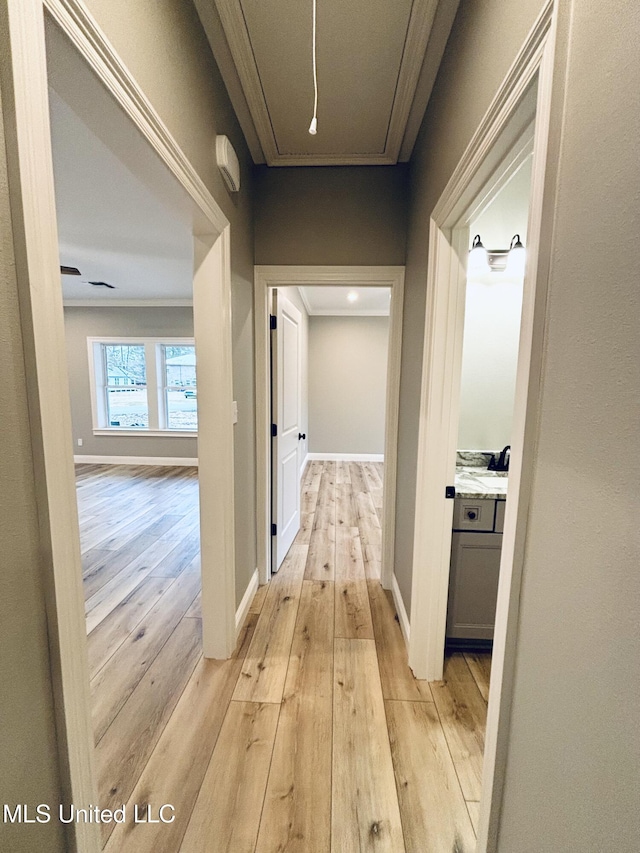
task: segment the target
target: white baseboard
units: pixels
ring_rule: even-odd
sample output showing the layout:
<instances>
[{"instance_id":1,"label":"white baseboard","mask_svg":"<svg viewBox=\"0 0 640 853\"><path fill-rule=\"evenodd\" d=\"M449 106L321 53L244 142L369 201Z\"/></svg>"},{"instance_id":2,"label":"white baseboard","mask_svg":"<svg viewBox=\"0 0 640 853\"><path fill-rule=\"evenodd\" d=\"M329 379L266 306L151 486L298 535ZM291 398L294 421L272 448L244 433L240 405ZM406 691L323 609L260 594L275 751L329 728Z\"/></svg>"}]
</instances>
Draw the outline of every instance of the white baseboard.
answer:
<instances>
[{"instance_id":1,"label":"white baseboard","mask_svg":"<svg viewBox=\"0 0 640 853\"><path fill-rule=\"evenodd\" d=\"M74 455L74 463L79 464L88 464L154 466L198 466L198 458L173 457L151 457L129 456L89 455Z\"/></svg>"},{"instance_id":2,"label":"white baseboard","mask_svg":"<svg viewBox=\"0 0 640 853\"><path fill-rule=\"evenodd\" d=\"M410 629L410 624L395 574L392 574L392 593L394 602L398 616L399 622L407 647L409 649Z\"/></svg>"},{"instance_id":3,"label":"white baseboard","mask_svg":"<svg viewBox=\"0 0 640 853\"><path fill-rule=\"evenodd\" d=\"M308 453L305 461L336 461L359 462L384 462L384 454L360 454L338 453Z\"/></svg>"},{"instance_id":4,"label":"white baseboard","mask_svg":"<svg viewBox=\"0 0 640 853\"><path fill-rule=\"evenodd\" d=\"M300 479L302 479L305 469L310 459L310 458L309 454L307 454L304 459L300 467L299 474Z\"/></svg>"},{"instance_id":5,"label":"white baseboard","mask_svg":"<svg viewBox=\"0 0 640 853\"><path fill-rule=\"evenodd\" d=\"M257 567L250 580L246 590L236 612L236 638L238 637L247 616L251 604L259 586L259 573Z\"/></svg>"}]
</instances>

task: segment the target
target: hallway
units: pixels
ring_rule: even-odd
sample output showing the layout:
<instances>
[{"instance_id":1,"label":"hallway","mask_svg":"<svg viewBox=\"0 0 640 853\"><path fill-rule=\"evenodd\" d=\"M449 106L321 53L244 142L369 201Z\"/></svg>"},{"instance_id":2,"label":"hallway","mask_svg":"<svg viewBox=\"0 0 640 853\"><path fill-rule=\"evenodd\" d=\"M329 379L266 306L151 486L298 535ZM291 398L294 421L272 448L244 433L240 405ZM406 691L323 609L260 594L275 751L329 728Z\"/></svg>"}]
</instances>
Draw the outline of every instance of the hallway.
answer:
<instances>
[{"instance_id":1,"label":"hallway","mask_svg":"<svg viewBox=\"0 0 640 853\"><path fill-rule=\"evenodd\" d=\"M279 573L257 594L231 661L207 661L195 654L194 638L199 627L193 560L177 574L168 594L157 593L164 604L151 610L101 671L111 673L110 724L97 749L101 806L148 804L156 810L166 802L176 807L172 824L121 824L104 837L111 852L290 851L313 853L363 850L472 853L475 843L489 668L489 656L453 655L447 661L445 682L431 685L414 680L406 662L406 650L391 598L379 585L382 466L372 463L311 462L303 478L303 523L297 538ZM149 471L130 469L128 489L112 487L124 474L122 467L109 473L84 470L85 507L90 483L110 497L112 513L117 502L150 487ZM183 495L193 516L193 472L161 469L151 479L159 489L175 488L173 515ZM146 671L129 698L114 695L117 670L128 673ZM94 679L94 717L108 694ZM139 635L156 638L146 653L138 654ZM134 667L114 666L117 659L136 653ZM168 610L178 617L174 625L162 624ZM82 529L86 541L92 538L86 513ZM161 584L158 567L148 579ZM189 530L188 515L179 526Z\"/></svg>"}]
</instances>

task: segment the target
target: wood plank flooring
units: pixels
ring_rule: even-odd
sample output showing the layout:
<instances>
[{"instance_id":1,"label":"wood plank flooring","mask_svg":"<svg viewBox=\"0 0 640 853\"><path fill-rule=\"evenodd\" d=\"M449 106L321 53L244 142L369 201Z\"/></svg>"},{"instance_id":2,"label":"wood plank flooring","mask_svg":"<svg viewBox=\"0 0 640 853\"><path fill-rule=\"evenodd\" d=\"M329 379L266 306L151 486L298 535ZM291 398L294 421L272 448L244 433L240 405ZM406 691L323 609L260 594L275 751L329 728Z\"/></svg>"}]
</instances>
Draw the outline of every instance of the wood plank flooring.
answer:
<instances>
[{"instance_id":1,"label":"wood plank flooring","mask_svg":"<svg viewBox=\"0 0 640 853\"><path fill-rule=\"evenodd\" d=\"M127 822L102 825L107 853L286 853L332 853L374 851L389 853L471 853L474 849L491 656L459 653L447 657L444 682L431 684L413 678L391 596L379 585L383 478L381 463L311 462L302 477L302 527L278 574L256 594L232 659L210 662L201 656L197 473L194 469L79 465L77 470L100 805L107 809L127 803ZM156 809L167 803L175 807L175 820L171 823L133 823L133 806Z\"/></svg>"}]
</instances>

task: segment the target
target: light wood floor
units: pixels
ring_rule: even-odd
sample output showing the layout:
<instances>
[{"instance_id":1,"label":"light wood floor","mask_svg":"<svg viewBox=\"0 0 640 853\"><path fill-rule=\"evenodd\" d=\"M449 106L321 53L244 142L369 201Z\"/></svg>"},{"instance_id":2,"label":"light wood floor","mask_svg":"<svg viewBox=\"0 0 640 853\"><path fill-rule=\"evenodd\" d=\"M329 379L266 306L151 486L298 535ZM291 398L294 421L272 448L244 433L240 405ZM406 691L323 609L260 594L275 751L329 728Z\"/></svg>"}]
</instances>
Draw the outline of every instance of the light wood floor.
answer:
<instances>
[{"instance_id":1,"label":"light wood floor","mask_svg":"<svg viewBox=\"0 0 640 853\"><path fill-rule=\"evenodd\" d=\"M443 682L430 684L413 679L392 600L379 584L382 465L311 462L304 475L302 528L279 572L256 596L232 659L210 662L201 658L197 508L197 473L194 469L78 466L78 481L100 804L108 809L127 803L127 824L103 826L108 853L243 853L247 851L301 853L380 851L391 853L472 853L475 843L490 664L490 655L449 655ZM167 802L176 808L172 824L133 824L133 804L156 809Z\"/></svg>"}]
</instances>

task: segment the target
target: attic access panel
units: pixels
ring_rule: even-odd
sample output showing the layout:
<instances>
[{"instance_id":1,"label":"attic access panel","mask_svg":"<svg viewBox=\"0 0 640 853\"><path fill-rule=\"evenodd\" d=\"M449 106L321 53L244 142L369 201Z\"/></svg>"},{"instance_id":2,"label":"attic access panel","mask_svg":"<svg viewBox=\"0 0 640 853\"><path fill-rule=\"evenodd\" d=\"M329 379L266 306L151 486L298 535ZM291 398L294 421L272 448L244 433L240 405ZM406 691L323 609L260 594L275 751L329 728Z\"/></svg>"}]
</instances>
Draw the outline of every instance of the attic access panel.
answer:
<instances>
[{"instance_id":1,"label":"attic access panel","mask_svg":"<svg viewBox=\"0 0 640 853\"><path fill-rule=\"evenodd\" d=\"M437 0L349 0L325 0L318 4L317 46L319 95L318 134L314 137L307 132L313 108L312 47L312 0L277 0L267 3L256 0L215 0L240 80L267 162L271 165L321 164L325 162L356 163L396 163L399 153L431 29Z\"/></svg>"}]
</instances>

